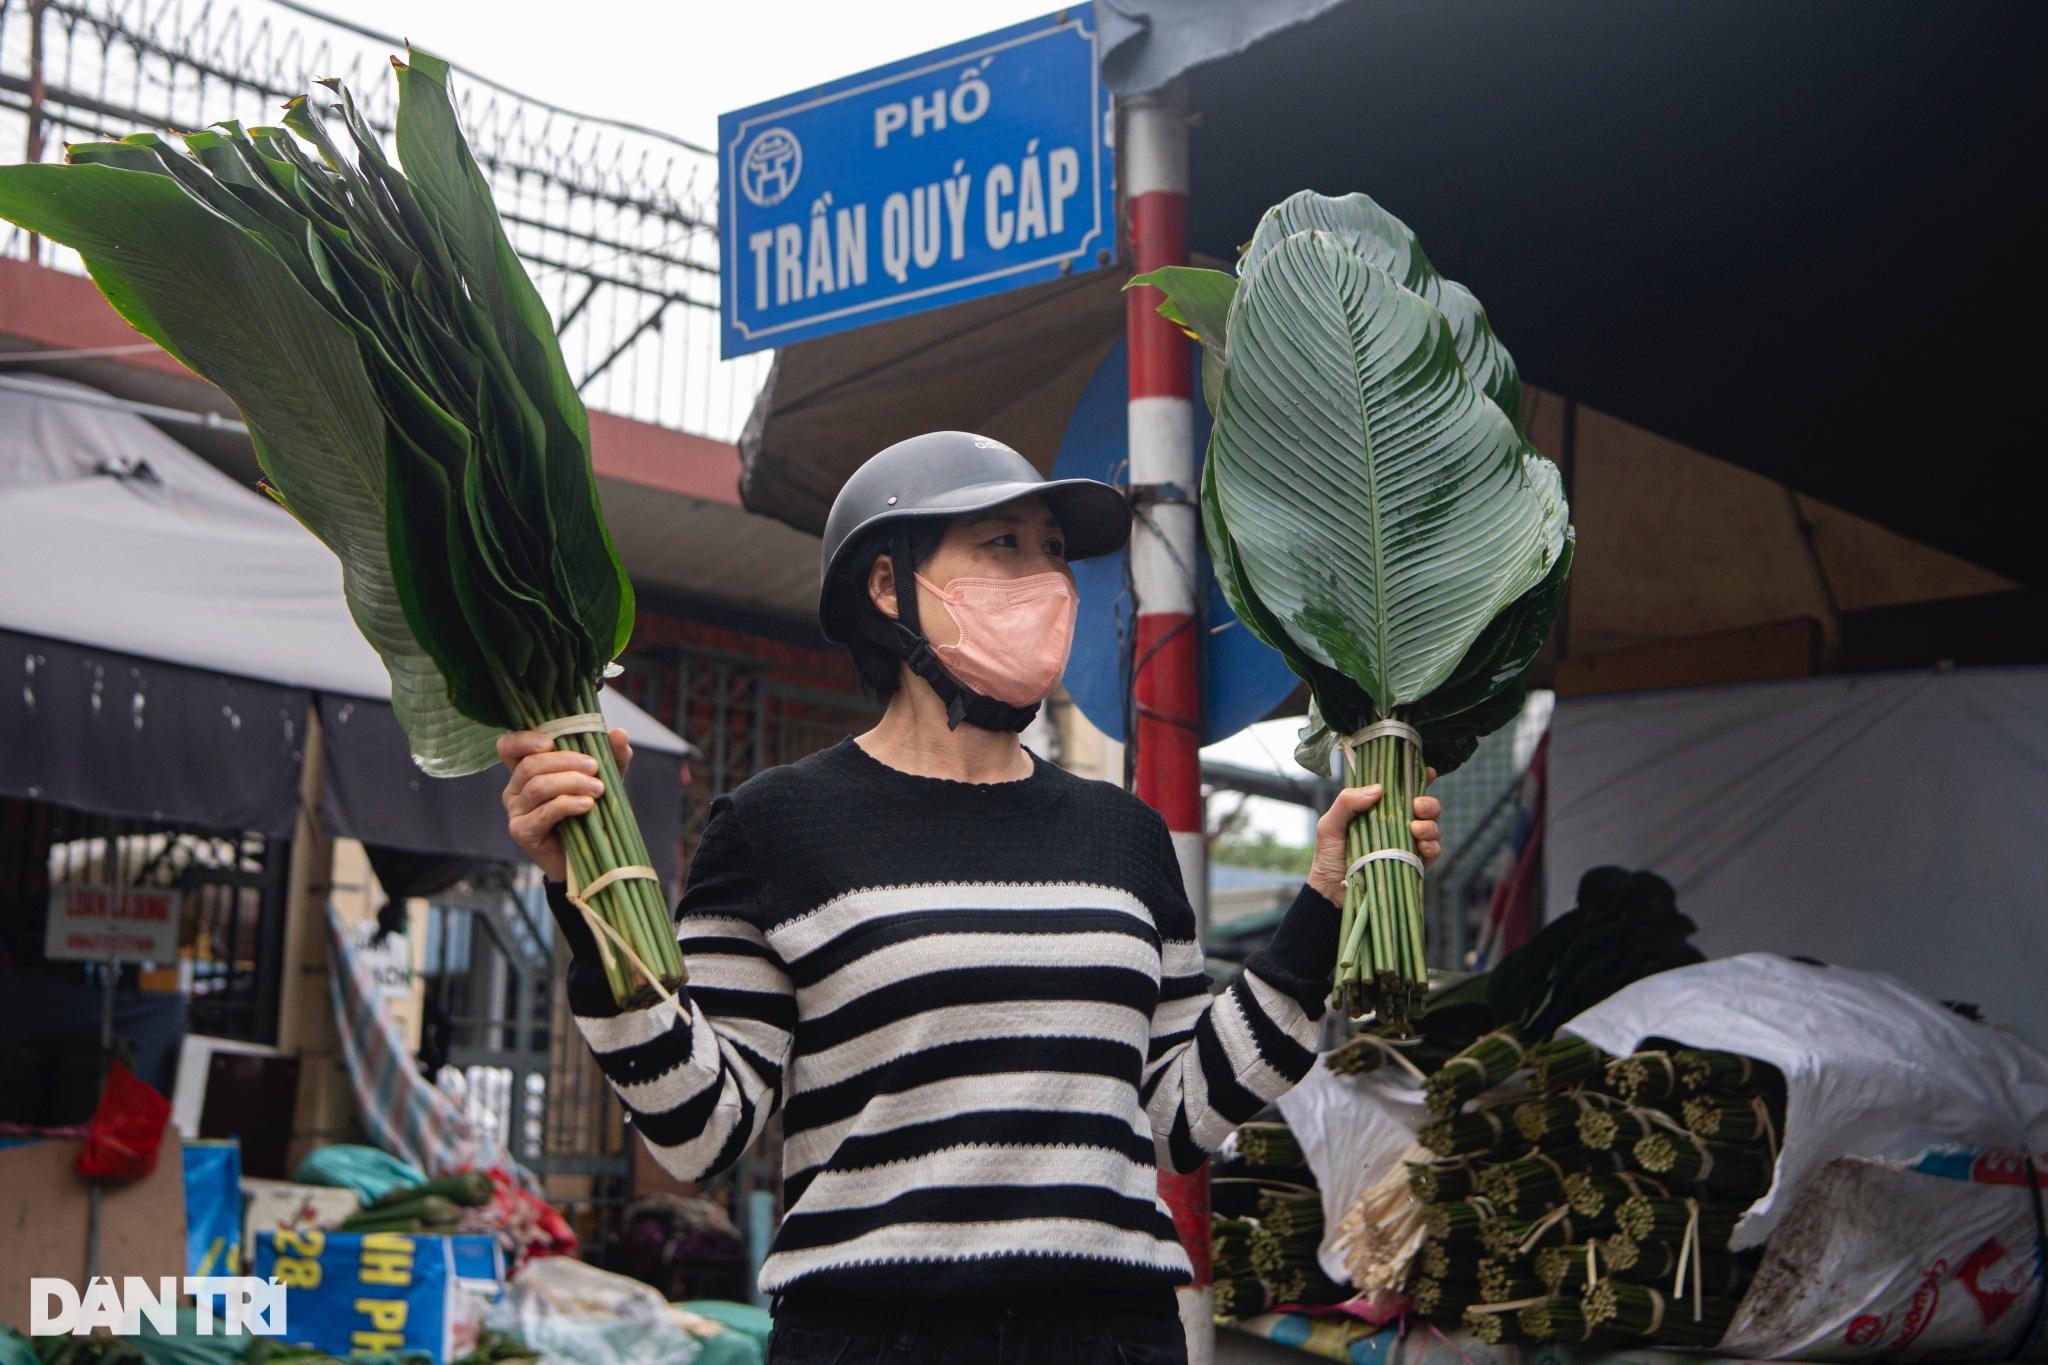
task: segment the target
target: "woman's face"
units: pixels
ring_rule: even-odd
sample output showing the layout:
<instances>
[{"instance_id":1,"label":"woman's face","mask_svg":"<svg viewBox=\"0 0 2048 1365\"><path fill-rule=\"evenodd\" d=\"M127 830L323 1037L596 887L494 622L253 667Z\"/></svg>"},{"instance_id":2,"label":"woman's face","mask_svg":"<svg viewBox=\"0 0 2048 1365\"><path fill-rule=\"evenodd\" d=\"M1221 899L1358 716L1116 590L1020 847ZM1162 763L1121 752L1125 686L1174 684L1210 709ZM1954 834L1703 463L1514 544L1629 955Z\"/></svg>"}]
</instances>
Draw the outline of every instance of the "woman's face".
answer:
<instances>
[{"instance_id":1,"label":"woman's face","mask_svg":"<svg viewBox=\"0 0 2048 1365\"><path fill-rule=\"evenodd\" d=\"M1071 582L1073 575L1065 556L1065 534L1043 498L1035 495L1008 502L988 511L955 517L949 522L938 546L918 570L922 577L943 588L957 578L1021 578L1049 572L1059 572ZM934 647L958 644L959 629L939 599L920 586L919 620ZM869 583L871 596L886 615L896 616L896 585L889 557L878 558Z\"/></svg>"}]
</instances>

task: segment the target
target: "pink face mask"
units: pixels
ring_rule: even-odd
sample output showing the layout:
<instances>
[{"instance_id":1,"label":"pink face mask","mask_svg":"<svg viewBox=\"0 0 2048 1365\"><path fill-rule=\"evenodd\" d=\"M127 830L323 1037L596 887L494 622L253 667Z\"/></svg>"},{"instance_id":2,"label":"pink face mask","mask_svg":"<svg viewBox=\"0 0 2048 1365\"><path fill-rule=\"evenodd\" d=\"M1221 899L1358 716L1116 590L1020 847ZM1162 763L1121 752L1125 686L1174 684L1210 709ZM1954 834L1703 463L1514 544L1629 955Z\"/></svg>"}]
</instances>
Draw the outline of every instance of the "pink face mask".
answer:
<instances>
[{"instance_id":1,"label":"pink face mask","mask_svg":"<svg viewBox=\"0 0 2048 1365\"><path fill-rule=\"evenodd\" d=\"M941 600L960 632L959 644L939 646L934 650L948 673L964 686L1012 706L1025 706L1043 700L1060 680L1071 648L1078 600L1066 576L1054 571L1015 579L958 578L942 589L919 573L915 580Z\"/></svg>"}]
</instances>

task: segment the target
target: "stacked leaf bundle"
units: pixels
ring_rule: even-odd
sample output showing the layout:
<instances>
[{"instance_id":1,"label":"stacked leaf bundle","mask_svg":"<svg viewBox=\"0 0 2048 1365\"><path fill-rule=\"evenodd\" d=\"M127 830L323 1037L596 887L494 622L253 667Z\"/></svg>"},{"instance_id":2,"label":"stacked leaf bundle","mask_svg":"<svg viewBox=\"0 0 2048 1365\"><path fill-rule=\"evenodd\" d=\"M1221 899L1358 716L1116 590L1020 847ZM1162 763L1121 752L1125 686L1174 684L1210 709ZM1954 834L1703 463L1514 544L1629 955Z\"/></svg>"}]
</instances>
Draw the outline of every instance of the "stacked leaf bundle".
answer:
<instances>
[{"instance_id":1,"label":"stacked leaf bundle","mask_svg":"<svg viewBox=\"0 0 2048 1365\"><path fill-rule=\"evenodd\" d=\"M488 1176L480 1171L464 1171L420 1184L395 1189L352 1214L338 1226L344 1232L450 1233L458 1229L464 1210L490 1204L495 1190Z\"/></svg>"},{"instance_id":2,"label":"stacked leaf bundle","mask_svg":"<svg viewBox=\"0 0 2048 1365\"><path fill-rule=\"evenodd\" d=\"M1590 1341L1709 1348L1724 1334L1759 1256L1726 1250L1741 1213L1770 1187L1783 1120L1784 1084L1775 1069L1734 1054L1671 1048L1610 1059L1585 1040L1567 1036L1523 1048L1508 1029L1482 1037L1435 1072L1424 1089L1435 1117L1416 1137L1437 1159L1409 1164L1410 1189L1425 1205L1426 1235L1408 1287L1418 1312L1442 1324L1462 1326L1487 1343Z\"/></svg>"},{"instance_id":3,"label":"stacked leaf bundle","mask_svg":"<svg viewBox=\"0 0 2048 1365\"><path fill-rule=\"evenodd\" d=\"M1253 1239L1258 1231L1257 1219L1233 1218L1214 1213L1212 1217L1211 1246L1214 1315L1222 1321L1254 1316L1268 1310L1274 1301L1271 1290L1260 1278L1252 1262Z\"/></svg>"},{"instance_id":4,"label":"stacked leaf bundle","mask_svg":"<svg viewBox=\"0 0 2048 1365\"><path fill-rule=\"evenodd\" d=\"M1557 613L1571 561L1572 533L1559 473L1522 434L1519 374L1471 291L1437 273L1409 228L1361 193L1332 199L1304 190L1266 212L1233 275L1185 267L1163 268L1133 282L1163 291L1162 311L1203 343L1203 390L1215 419L1200 491L1205 530L1218 581L1237 616L1308 684L1313 701L1299 761L1324 776L1341 749L1347 785L1381 784L1385 797L1351 827L1335 995L1355 1017L1369 1010L1402 1035L1424 1006L1421 870L1409 829L1410 800L1424 788L1425 764L1447 773L1523 707L1525 673Z\"/></svg>"},{"instance_id":5,"label":"stacked leaf bundle","mask_svg":"<svg viewBox=\"0 0 2048 1365\"><path fill-rule=\"evenodd\" d=\"M107 299L136 328L229 395L245 419L271 495L338 555L350 613L391 674L393 704L420 767L436 777L476 772L495 763L495 739L508 729L541 729L595 761L605 791L595 806L560 825L574 894L589 906L614 995L624 1004L647 1004L685 979L680 954L598 712L599 678L631 634L635 598L603 522L591 467L588 416L564 365L551 319L512 247L449 100L447 63L415 51L395 67L399 91L394 166L347 93L289 101L280 128L224 123L174 144L151 134L68 147L68 164L0 167L0 216L77 250Z\"/></svg>"},{"instance_id":6,"label":"stacked leaf bundle","mask_svg":"<svg viewBox=\"0 0 2048 1365\"><path fill-rule=\"evenodd\" d=\"M1348 1293L1330 1280L1316 1261L1325 1228L1321 1200L1292 1131L1281 1121L1254 1121L1240 1127L1236 1135L1237 1160L1223 1167L1212 1188L1212 1265L1215 1289L1214 1312L1220 1320L1254 1316L1277 1304L1337 1302Z\"/></svg>"}]
</instances>

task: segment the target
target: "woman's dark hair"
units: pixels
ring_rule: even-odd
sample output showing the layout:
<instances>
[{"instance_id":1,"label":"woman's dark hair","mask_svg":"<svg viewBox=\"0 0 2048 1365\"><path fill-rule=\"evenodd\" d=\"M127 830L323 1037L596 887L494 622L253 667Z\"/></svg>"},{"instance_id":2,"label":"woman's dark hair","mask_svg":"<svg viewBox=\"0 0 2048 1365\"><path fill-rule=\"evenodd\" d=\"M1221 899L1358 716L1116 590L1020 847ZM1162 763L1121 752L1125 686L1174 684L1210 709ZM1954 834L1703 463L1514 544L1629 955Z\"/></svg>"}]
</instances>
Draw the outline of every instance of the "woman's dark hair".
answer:
<instances>
[{"instance_id":1,"label":"woman's dark hair","mask_svg":"<svg viewBox=\"0 0 2048 1365\"><path fill-rule=\"evenodd\" d=\"M851 603L851 611L882 617L867 589L875 561L889 552L894 539L894 527L886 524L867 533L847 559L831 590ZM861 689L876 703L886 705L900 688L899 657L856 631L849 643ZM907 573L902 565L895 566L898 585L909 585L911 573L930 558L944 536L949 517L920 518L909 522L912 563Z\"/></svg>"}]
</instances>

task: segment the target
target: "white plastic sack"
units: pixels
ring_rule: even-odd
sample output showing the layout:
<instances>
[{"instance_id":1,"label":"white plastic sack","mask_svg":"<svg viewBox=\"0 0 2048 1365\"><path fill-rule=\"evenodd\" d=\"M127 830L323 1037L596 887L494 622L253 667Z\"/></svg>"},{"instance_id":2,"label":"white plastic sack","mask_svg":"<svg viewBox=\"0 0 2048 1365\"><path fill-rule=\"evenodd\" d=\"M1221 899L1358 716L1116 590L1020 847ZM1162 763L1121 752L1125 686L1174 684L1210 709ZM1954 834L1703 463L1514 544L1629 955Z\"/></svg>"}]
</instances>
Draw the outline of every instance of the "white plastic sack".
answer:
<instances>
[{"instance_id":1,"label":"white plastic sack","mask_svg":"<svg viewBox=\"0 0 2048 1365\"><path fill-rule=\"evenodd\" d=\"M1422 1091L1406 1074L1387 1069L1355 1076L1334 1073L1320 1060L1306 1078L1276 1102L1320 1187L1325 1230L1317 1258L1326 1275L1341 1285L1350 1281L1342 1256L1332 1245L1338 1225L1362 1193L1388 1174L1412 1142L1416 1128L1429 1120Z\"/></svg>"},{"instance_id":2,"label":"white plastic sack","mask_svg":"<svg viewBox=\"0 0 2048 1365\"><path fill-rule=\"evenodd\" d=\"M1771 1238L1768 1253L1720 1347L1723 1353L1757 1358L1891 1361L2040 1359L2041 1313L2036 1217L2022 1167L1961 1156L1936 1156L1914 1168L1874 1158L1844 1157L1821 1168Z\"/></svg>"},{"instance_id":3,"label":"white plastic sack","mask_svg":"<svg viewBox=\"0 0 2048 1365\"><path fill-rule=\"evenodd\" d=\"M1668 971L1634 983L1562 1027L1611 1053L1628 1053L1649 1037L1664 1037L1688 1046L1730 1051L1770 1062L1784 1073L1788 1091L1785 1131L1773 1186L1740 1221L1730 1244L1738 1250L1769 1238L1812 1177L1831 1160L1852 1155L1914 1163L1932 1148L1963 1148L1988 1152L2041 1152L2048 1144L2048 1060L2003 1032L1971 1022L1886 975L1833 966L1814 966L1767 954L1747 954Z\"/></svg>"},{"instance_id":4,"label":"white plastic sack","mask_svg":"<svg viewBox=\"0 0 2048 1365\"><path fill-rule=\"evenodd\" d=\"M517 1335L527 1346L541 1353L541 1365L690 1365L701 1349L653 1287L562 1255L530 1259L513 1278L504 1297L486 1312L485 1326Z\"/></svg>"}]
</instances>

